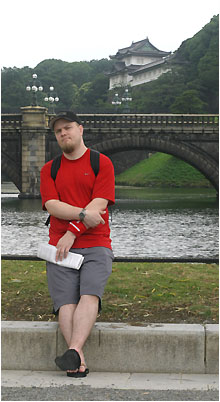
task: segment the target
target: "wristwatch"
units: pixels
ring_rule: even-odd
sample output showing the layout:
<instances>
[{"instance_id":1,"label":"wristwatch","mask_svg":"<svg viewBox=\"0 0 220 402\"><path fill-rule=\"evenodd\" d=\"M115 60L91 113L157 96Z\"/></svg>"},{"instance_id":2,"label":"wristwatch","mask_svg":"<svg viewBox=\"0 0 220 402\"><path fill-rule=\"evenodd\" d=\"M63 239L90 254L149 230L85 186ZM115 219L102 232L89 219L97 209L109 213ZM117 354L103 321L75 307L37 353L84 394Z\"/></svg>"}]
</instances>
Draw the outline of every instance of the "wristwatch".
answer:
<instances>
[{"instance_id":1,"label":"wristwatch","mask_svg":"<svg viewBox=\"0 0 220 402\"><path fill-rule=\"evenodd\" d=\"M84 207L81 212L79 214L80 221L83 221L85 218L86 214L86 210Z\"/></svg>"}]
</instances>

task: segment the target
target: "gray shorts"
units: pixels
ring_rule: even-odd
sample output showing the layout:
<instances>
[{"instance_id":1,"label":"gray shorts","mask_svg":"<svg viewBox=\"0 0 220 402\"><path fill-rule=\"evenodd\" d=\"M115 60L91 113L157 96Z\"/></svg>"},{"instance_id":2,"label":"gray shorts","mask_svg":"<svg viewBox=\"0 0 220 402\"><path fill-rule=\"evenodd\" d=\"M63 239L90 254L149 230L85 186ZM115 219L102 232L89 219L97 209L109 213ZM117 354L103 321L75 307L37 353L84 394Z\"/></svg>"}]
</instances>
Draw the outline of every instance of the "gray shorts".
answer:
<instances>
[{"instance_id":1,"label":"gray shorts","mask_svg":"<svg viewBox=\"0 0 220 402\"><path fill-rule=\"evenodd\" d=\"M84 258L83 264L79 270L74 269L61 266L48 262L47 263L47 269L48 289L54 305L54 311L57 312L62 305L69 304L78 304L81 295L94 295L98 296L100 301L99 306L99 311L101 307L101 298L103 294L106 283L112 271L112 261L114 257L112 250L104 247L92 247L90 248L70 249L71 252L82 254Z\"/></svg>"}]
</instances>

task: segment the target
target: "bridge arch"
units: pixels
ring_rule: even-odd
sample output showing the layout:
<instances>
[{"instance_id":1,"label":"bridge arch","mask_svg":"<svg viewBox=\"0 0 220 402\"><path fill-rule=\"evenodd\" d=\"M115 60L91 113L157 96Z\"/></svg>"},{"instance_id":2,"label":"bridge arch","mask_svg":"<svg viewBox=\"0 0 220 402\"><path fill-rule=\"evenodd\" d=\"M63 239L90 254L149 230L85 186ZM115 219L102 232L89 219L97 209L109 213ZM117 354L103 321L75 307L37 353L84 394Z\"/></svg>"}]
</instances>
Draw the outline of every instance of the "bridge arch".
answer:
<instances>
[{"instance_id":1,"label":"bridge arch","mask_svg":"<svg viewBox=\"0 0 220 402\"><path fill-rule=\"evenodd\" d=\"M21 190L21 175L20 168L18 168L17 164L7 155L2 150L1 159L1 167L2 173L6 174L12 183L13 182L20 192Z\"/></svg>"},{"instance_id":2,"label":"bridge arch","mask_svg":"<svg viewBox=\"0 0 220 402\"><path fill-rule=\"evenodd\" d=\"M93 148L107 155L111 155L119 152L131 150L144 150L160 152L172 155L195 167L198 170L208 179L218 192L219 187L218 178L218 164L206 154L192 145L162 137L156 138L152 136L128 136L128 137L112 139L104 142L93 144L92 148Z\"/></svg>"}]
</instances>

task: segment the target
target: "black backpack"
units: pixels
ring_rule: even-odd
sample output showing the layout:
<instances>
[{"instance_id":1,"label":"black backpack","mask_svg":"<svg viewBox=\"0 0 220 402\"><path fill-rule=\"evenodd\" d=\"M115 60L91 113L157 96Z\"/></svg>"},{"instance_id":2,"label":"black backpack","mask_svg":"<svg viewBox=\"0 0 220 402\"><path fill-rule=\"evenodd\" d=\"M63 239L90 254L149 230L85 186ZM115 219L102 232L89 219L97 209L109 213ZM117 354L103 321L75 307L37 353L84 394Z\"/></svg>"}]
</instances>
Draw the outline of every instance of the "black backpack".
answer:
<instances>
[{"instance_id":1,"label":"black backpack","mask_svg":"<svg viewBox=\"0 0 220 402\"><path fill-rule=\"evenodd\" d=\"M99 166L100 154L98 151L91 149L90 150L90 160L91 166L94 172L95 176L97 176L99 171ZM51 176L55 182L57 174L60 167L62 155L62 153L54 158L51 167ZM46 222L45 223L46 226L48 226L50 222L50 214Z\"/></svg>"}]
</instances>

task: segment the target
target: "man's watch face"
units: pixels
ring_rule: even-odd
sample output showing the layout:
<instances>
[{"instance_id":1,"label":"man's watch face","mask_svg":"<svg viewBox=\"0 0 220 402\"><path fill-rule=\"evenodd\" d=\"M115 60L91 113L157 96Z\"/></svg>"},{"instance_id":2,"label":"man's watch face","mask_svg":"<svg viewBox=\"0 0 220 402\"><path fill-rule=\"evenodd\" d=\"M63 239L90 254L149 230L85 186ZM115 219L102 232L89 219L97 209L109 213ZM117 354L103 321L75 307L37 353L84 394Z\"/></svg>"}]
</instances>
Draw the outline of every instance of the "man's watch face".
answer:
<instances>
[{"instance_id":1,"label":"man's watch face","mask_svg":"<svg viewBox=\"0 0 220 402\"><path fill-rule=\"evenodd\" d=\"M79 215L81 221L82 220L84 219L86 214L82 211L81 211Z\"/></svg>"}]
</instances>

